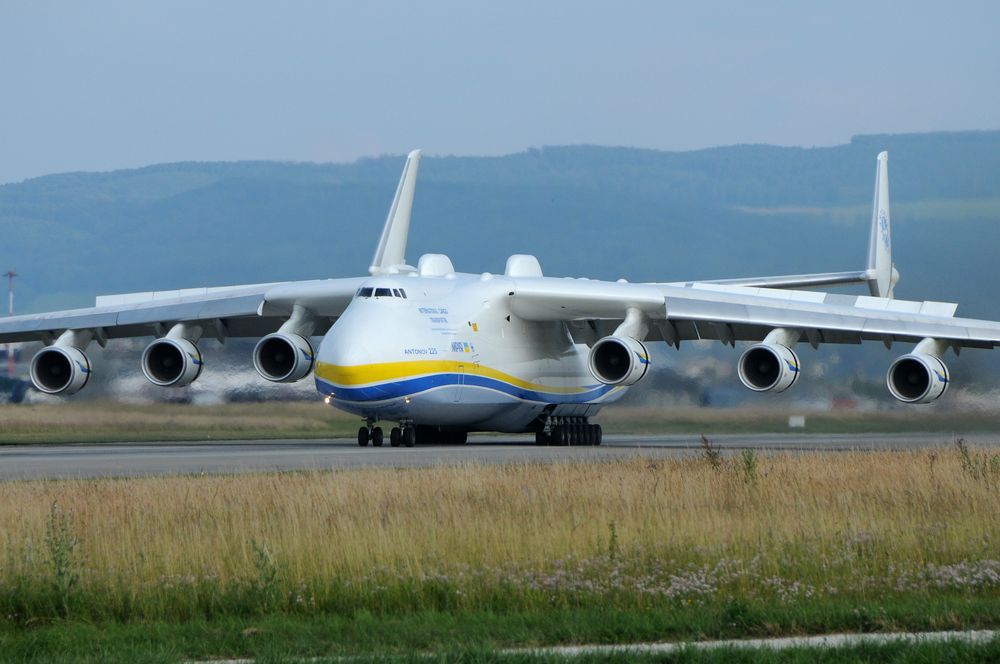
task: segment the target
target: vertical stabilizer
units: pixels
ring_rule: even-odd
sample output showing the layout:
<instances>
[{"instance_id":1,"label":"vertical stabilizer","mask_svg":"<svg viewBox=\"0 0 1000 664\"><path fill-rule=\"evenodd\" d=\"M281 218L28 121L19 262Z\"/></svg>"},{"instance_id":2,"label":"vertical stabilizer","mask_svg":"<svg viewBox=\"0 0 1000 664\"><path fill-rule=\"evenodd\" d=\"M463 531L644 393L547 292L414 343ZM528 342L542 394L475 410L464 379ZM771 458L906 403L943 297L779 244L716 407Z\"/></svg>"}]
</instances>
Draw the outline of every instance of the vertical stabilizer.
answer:
<instances>
[{"instance_id":1,"label":"vertical stabilizer","mask_svg":"<svg viewBox=\"0 0 1000 664\"><path fill-rule=\"evenodd\" d=\"M877 297L892 298L894 288L899 276L893 265L891 247L891 223L888 182L888 153L884 151L877 156L877 164L871 225L867 269L868 283L871 294Z\"/></svg>"},{"instance_id":2,"label":"vertical stabilizer","mask_svg":"<svg viewBox=\"0 0 1000 664\"><path fill-rule=\"evenodd\" d=\"M381 274L397 272L405 265L405 255L415 190L415 185L421 154L420 150L413 150L408 156L375 254L369 270L371 274Z\"/></svg>"}]
</instances>

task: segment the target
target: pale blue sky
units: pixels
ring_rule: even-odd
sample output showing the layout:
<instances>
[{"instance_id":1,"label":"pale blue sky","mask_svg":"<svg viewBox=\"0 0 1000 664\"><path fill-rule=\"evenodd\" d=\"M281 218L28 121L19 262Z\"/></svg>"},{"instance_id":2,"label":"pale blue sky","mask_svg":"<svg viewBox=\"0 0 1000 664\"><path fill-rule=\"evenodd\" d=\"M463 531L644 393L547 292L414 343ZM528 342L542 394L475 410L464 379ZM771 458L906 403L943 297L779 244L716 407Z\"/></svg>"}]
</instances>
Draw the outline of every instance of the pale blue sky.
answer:
<instances>
[{"instance_id":1,"label":"pale blue sky","mask_svg":"<svg viewBox=\"0 0 1000 664\"><path fill-rule=\"evenodd\" d=\"M594 2L134 2L0 2L0 183L68 170L106 170L168 161L262 159L338 161L423 147L428 154L504 154L532 146L582 143L676 149L759 142L805 146L843 143L858 133L1000 128L1000 2Z\"/></svg>"}]
</instances>

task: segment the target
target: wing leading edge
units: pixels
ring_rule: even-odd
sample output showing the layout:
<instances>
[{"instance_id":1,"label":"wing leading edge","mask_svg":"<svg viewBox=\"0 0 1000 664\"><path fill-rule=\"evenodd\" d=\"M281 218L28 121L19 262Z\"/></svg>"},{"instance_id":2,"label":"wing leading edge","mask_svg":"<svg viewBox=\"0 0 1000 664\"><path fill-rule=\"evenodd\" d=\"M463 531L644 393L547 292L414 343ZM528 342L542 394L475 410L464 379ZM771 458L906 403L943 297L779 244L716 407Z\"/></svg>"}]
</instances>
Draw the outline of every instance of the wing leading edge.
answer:
<instances>
[{"instance_id":1,"label":"wing leading edge","mask_svg":"<svg viewBox=\"0 0 1000 664\"><path fill-rule=\"evenodd\" d=\"M801 291L694 283L683 286L663 284L636 284L568 279L539 278L518 280L510 298L510 309L521 318L537 321L622 321L630 310L640 311L651 323L646 339L676 342L683 340L714 339L728 342L761 340L775 327L801 330L801 338L814 343L859 343L863 340L896 341L917 341L929 337L946 341L955 346L989 348L1000 344L1000 323L974 319L954 318L954 303L896 300L866 296L853 296L811 291Z\"/></svg>"},{"instance_id":2,"label":"wing leading edge","mask_svg":"<svg viewBox=\"0 0 1000 664\"><path fill-rule=\"evenodd\" d=\"M354 278L272 283L99 296L94 307L4 318L0 320L0 343L38 341L51 344L63 334L78 332L103 343L104 339L149 336L164 337L173 326L189 324L203 328L194 336L239 337L255 337L274 333L294 317L308 319L308 325L292 325L317 336L325 333L350 302L364 277ZM387 217L370 271L374 274L412 271L404 259L421 151L415 150L408 155Z\"/></svg>"},{"instance_id":3,"label":"wing leading edge","mask_svg":"<svg viewBox=\"0 0 1000 664\"><path fill-rule=\"evenodd\" d=\"M95 307L0 319L0 342L52 341L67 330L95 330L97 339L151 336L161 336L174 325L180 323L198 323L206 326L206 336L231 337L254 337L274 332L291 314L296 305L306 308L313 314L316 324L315 334L322 334L344 310L364 278L349 278L225 287L161 293L153 292L99 297Z\"/></svg>"}]
</instances>

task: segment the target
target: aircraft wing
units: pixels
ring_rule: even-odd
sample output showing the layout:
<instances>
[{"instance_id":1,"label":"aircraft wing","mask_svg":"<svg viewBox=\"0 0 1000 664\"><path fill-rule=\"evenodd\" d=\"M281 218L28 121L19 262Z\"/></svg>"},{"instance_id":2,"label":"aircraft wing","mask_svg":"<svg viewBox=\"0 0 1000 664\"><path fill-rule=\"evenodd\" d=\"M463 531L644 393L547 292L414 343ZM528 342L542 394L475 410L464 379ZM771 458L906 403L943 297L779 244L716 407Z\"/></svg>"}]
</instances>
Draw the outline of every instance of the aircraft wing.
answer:
<instances>
[{"instance_id":1,"label":"aircraft wing","mask_svg":"<svg viewBox=\"0 0 1000 664\"><path fill-rule=\"evenodd\" d=\"M856 271L773 276L744 278L738 278L703 281L700 283L739 286L777 288L810 288L823 286L857 284L869 282L873 277L873 270Z\"/></svg>"},{"instance_id":2,"label":"aircraft wing","mask_svg":"<svg viewBox=\"0 0 1000 664\"><path fill-rule=\"evenodd\" d=\"M97 339L151 336L161 336L174 325L180 323L196 323L203 327L205 336L222 338L261 336L276 331L297 306L307 309L315 323L314 334L323 334L343 311L353 297L363 278L350 278L261 284L99 296L94 307L38 314L0 318L0 342L52 341L68 330L93 330Z\"/></svg>"},{"instance_id":3,"label":"aircraft wing","mask_svg":"<svg viewBox=\"0 0 1000 664\"><path fill-rule=\"evenodd\" d=\"M511 310L522 319L537 321L564 321L581 331L589 327L596 336L609 334L632 313L645 321L643 340L663 340L675 345L684 340L712 339L732 343L738 340L760 341L777 327L797 331L800 339L813 343L859 343L865 340L918 342L926 338L936 339L955 347L991 348L1000 344L1000 322L953 317L957 306L951 303L910 301L866 296L854 296L816 292L699 283L677 284L637 284L569 279L519 279L509 295Z\"/></svg>"},{"instance_id":4,"label":"aircraft wing","mask_svg":"<svg viewBox=\"0 0 1000 664\"><path fill-rule=\"evenodd\" d=\"M872 296L892 299L894 288L900 277L893 264L891 250L891 225L888 182L888 153L883 151L877 157L872 214L870 226L867 264L865 270L828 273L774 276L704 281L700 283L719 285L795 289L859 283L866 283Z\"/></svg>"}]
</instances>

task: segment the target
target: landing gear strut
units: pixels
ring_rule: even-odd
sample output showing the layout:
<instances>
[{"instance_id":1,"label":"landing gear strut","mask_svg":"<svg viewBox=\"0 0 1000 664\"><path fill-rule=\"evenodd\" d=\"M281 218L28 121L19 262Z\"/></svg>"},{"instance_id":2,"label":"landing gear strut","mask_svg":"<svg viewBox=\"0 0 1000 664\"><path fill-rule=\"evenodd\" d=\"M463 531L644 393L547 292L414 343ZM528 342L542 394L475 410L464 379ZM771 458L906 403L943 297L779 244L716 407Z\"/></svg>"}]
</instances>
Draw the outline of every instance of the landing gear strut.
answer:
<instances>
[{"instance_id":1,"label":"landing gear strut","mask_svg":"<svg viewBox=\"0 0 1000 664\"><path fill-rule=\"evenodd\" d=\"M601 425L590 424L586 418L574 417L553 417L546 423L546 427L536 432L535 437L537 445L574 446L594 446L601 445L603 437Z\"/></svg>"}]
</instances>

